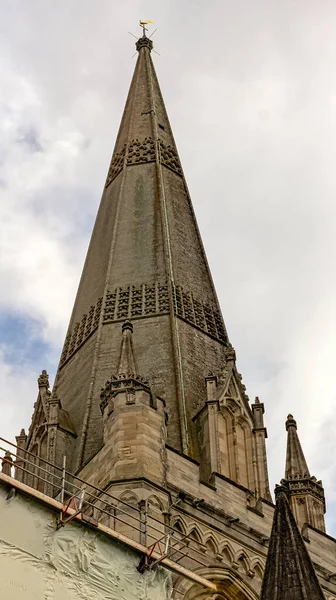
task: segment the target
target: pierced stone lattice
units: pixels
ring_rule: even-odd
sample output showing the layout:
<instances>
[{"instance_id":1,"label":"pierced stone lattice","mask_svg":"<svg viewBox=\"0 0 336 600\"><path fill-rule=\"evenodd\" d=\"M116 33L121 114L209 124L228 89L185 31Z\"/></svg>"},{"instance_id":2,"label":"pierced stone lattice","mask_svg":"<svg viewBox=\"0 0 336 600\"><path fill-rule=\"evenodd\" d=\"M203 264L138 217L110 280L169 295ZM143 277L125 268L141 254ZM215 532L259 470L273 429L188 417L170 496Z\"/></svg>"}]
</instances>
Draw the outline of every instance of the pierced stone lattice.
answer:
<instances>
[{"instance_id":1,"label":"pierced stone lattice","mask_svg":"<svg viewBox=\"0 0 336 600\"><path fill-rule=\"evenodd\" d=\"M114 154L111 161L105 185L106 189L110 184L117 176L121 171L123 167L126 148L126 145L124 145L119 153L114 153Z\"/></svg>"},{"instance_id":2,"label":"pierced stone lattice","mask_svg":"<svg viewBox=\"0 0 336 600\"><path fill-rule=\"evenodd\" d=\"M124 288L118 288L113 292L108 291L103 309L103 323L123 321L127 319L146 317L169 313L169 302L168 285L156 283L152 285L143 284L139 287L131 286ZM227 344L228 340L221 314L206 304L194 298L192 293L186 291L180 286L172 286L174 305L174 311L177 316L223 344ZM72 331L67 334L61 358L61 367L66 362L97 327L102 309L102 298L99 298L95 306L91 306L89 312L82 317L81 321L75 324Z\"/></svg>"},{"instance_id":3,"label":"pierced stone lattice","mask_svg":"<svg viewBox=\"0 0 336 600\"><path fill-rule=\"evenodd\" d=\"M106 302L104 309L104 313L103 322L112 322L126 319L126 318L150 316L169 312L168 286L157 283L150 286L143 284L139 287L129 286L125 289L118 288L114 293L108 292Z\"/></svg>"},{"instance_id":4,"label":"pierced stone lattice","mask_svg":"<svg viewBox=\"0 0 336 600\"><path fill-rule=\"evenodd\" d=\"M175 312L176 315L222 343L228 343L228 339L223 320L219 311L215 310L208 305L194 298L194 297L190 292L186 292L181 286L173 286L173 293Z\"/></svg>"},{"instance_id":5,"label":"pierced stone lattice","mask_svg":"<svg viewBox=\"0 0 336 600\"><path fill-rule=\"evenodd\" d=\"M78 348L98 326L98 324L102 306L102 298L97 299L96 306L91 306L89 312L83 315L81 321L75 324L72 331L68 332L66 338L61 357L60 366L63 366L67 360L71 357Z\"/></svg>"},{"instance_id":6,"label":"pierced stone lattice","mask_svg":"<svg viewBox=\"0 0 336 600\"><path fill-rule=\"evenodd\" d=\"M157 284L150 286L144 284L140 287L130 286L125 289L118 288L115 292L107 294L107 299L105 304L103 322L113 322L130 318L152 316L169 312L169 305L168 286ZM220 312L213 309L208 305L196 300L190 292L186 292L181 286L174 286L173 290L174 306L176 315L222 343L227 343L228 339L222 318Z\"/></svg>"}]
</instances>

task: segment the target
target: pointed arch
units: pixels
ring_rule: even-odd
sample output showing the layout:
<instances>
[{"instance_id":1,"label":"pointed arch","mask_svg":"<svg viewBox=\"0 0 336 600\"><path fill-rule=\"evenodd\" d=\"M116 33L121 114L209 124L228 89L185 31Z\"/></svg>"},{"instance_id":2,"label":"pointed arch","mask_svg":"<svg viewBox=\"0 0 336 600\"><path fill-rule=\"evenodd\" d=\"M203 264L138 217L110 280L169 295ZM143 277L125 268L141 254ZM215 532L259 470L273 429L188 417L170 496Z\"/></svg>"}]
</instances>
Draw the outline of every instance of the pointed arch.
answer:
<instances>
[{"instance_id":1,"label":"pointed arch","mask_svg":"<svg viewBox=\"0 0 336 600\"><path fill-rule=\"evenodd\" d=\"M251 586L249 581L244 581L240 574L233 569L226 566L210 566L202 568L198 568L194 571L199 575L216 583L218 592L212 593L208 590L201 589L199 585L191 581L184 577L179 577L174 585L174 589L177 593L176 597L188 600L208 600L211 598L222 600L230 598L235 599L256 600L260 597L255 589Z\"/></svg>"},{"instance_id":2,"label":"pointed arch","mask_svg":"<svg viewBox=\"0 0 336 600\"><path fill-rule=\"evenodd\" d=\"M260 580L262 580L263 579L264 569L260 562L258 562L252 567L251 565L251 569L255 572L255 576Z\"/></svg>"},{"instance_id":3,"label":"pointed arch","mask_svg":"<svg viewBox=\"0 0 336 600\"><path fill-rule=\"evenodd\" d=\"M238 571L240 570L246 573L250 570L250 562L249 558L245 552L241 551L237 553L236 557L236 561L239 566Z\"/></svg>"},{"instance_id":4,"label":"pointed arch","mask_svg":"<svg viewBox=\"0 0 336 600\"><path fill-rule=\"evenodd\" d=\"M214 536L210 533L211 534L207 535L204 541L205 547L206 545L207 552L215 556L218 554L218 543Z\"/></svg>"},{"instance_id":5,"label":"pointed arch","mask_svg":"<svg viewBox=\"0 0 336 600\"><path fill-rule=\"evenodd\" d=\"M182 517L178 516L171 521L170 527L171 527L170 531L172 535L172 543L176 546L181 540L185 538L186 534L187 527L186 523Z\"/></svg>"},{"instance_id":6,"label":"pointed arch","mask_svg":"<svg viewBox=\"0 0 336 600\"><path fill-rule=\"evenodd\" d=\"M218 423L219 448L220 458L220 464L221 474L232 479L235 479L235 469L233 449L233 415L223 406L219 414Z\"/></svg>"},{"instance_id":7,"label":"pointed arch","mask_svg":"<svg viewBox=\"0 0 336 600\"><path fill-rule=\"evenodd\" d=\"M233 549L231 545L228 541L226 541L221 548L219 552L219 553L227 563L231 565L235 558L235 554Z\"/></svg>"},{"instance_id":8,"label":"pointed arch","mask_svg":"<svg viewBox=\"0 0 336 600\"><path fill-rule=\"evenodd\" d=\"M149 510L152 509L153 511L154 512L163 514L162 513L164 510L163 504L159 498L155 495L152 495L148 497L147 501Z\"/></svg>"},{"instance_id":9,"label":"pointed arch","mask_svg":"<svg viewBox=\"0 0 336 600\"><path fill-rule=\"evenodd\" d=\"M250 565L251 569L255 568L256 565L259 565L263 572L265 565L263 561L258 557L255 557L250 560Z\"/></svg>"},{"instance_id":10,"label":"pointed arch","mask_svg":"<svg viewBox=\"0 0 336 600\"><path fill-rule=\"evenodd\" d=\"M195 524L193 524L190 529L188 533L188 538L191 540L196 542L197 543L202 544L203 542L203 534L200 528Z\"/></svg>"},{"instance_id":11,"label":"pointed arch","mask_svg":"<svg viewBox=\"0 0 336 600\"><path fill-rule=\"evenodd\" d=\"M132 527L138 527L139 517L140 519L139 501L137 495L129 490L125 490L120 496L115 511L115 516L119 518L119 526L122 527L124 526L123 521L129 522Z\"/></svg>"},{"instance_id":12,"label":"pointed arch","mask_svg":"<svg viewBox=\"0 0 336 600\"><path fill-rule=\"evenodd\" d=\"M186 535L187 529L187 524L183 517L179 515L174 517L173 518L171 522L171 527L172 527L181 533L181 534Z\"/></svg>"},{"instance_id":13,"label":"pointed arch","mask_svg":"<svg viewBox=\"0 0 336 600\"><path fill-rule=\"evenodd\" d=\"M109 522L114 523L115 530L139 542L140 538L139 526L140 518L139 499L135 492L128 490L124 490L120 495L115 509L111 511Z\"/></svg>"},{"instance_id":14,"label":"pointed arch","mask_svg":"<svg viewBox=\"0 0 336 600\"><path fill-rule=\"evenodd\" d=\"M39 457L42 461L47 460L47 441L48 435L46 429L42 434L39 444ZM45 467L43 464L42 466L45 468Z\"/></svg>"},{"instance_id":15,"label":"pointed arch","mask_svg":"<svg viewBox=\"0 0 336 600\"><path fill-rule=\"evenodd\" d=\"M130 490L126 490L119 496L119 500L118 505L123 505L121 504L126 503L132 506L136 506L138 504L139 500L136 494Z\"/></svg>"},{"instance_id":16,"label":"pointed arch","mask_svg":"<svg viewBox=\"0 0 336 600\"><path fill-rule=\"evenodd\" d=\"M252 458L252 430L251 425L245 417L239 417L236 428L237 442L237 454L239 477L239 483L249 489L254 490L255 486L253 470L251 456Z\"/></svg>"}]
</instances>

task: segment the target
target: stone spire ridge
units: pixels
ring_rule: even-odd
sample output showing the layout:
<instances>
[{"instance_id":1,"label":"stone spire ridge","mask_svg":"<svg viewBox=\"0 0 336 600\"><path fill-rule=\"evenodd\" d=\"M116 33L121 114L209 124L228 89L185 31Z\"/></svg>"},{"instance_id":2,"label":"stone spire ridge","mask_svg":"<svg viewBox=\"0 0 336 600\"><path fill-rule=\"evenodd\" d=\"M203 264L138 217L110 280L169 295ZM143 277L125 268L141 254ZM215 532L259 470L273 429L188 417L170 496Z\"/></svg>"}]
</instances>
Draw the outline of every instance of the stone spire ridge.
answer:
<instances>
[{"instance_id":1,"label":"stone spire ridge","mask_svg":"<svg viewBox=\"0 0 336 600\"><path fill-rule=\"evenodd\" d=\"M310 475L306 460L303 452L297 432L297 424L292 415L289 414L286 421L287 439L286 465L285 468L285 479L310 478Z\"/></svg>"},{"instance_id":2,"label":"stone spire ridge","mask_svg":"<svg viewBox=\"0 0 336 600\"><path fill-rule=\"evenodd\" d=\"M118 371L118 376L134 376L137 372L133 346L133 327L132 323L127 319L122 326L122 337L121 350Z\"/></svg>"},{"instance_id":3,"label":"stone spire ridge","mask_svg":"<svg viewBox=\"0 0 336 600\"><path fill-rule=\"evenodd\" d=\"M276 504L271 535L261 593L261 600L308 600L324 600L324 596L307 549L298 528L290 507L287 495L287 488L283 486L277 486L275 491L276 497Z\"/></svg>"}]
</instances>

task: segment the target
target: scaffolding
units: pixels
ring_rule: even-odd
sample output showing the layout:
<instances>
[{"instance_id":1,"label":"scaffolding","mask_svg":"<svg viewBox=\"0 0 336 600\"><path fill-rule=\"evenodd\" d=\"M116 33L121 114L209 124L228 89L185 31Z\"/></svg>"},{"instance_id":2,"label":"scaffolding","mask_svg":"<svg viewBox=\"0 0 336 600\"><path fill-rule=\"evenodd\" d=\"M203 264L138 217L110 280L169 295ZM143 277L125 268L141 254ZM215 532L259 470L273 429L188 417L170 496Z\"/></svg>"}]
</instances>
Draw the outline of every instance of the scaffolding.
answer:
<instances>
[{"instance_id":1,"label":"scaffolding","mask_svg":"<svg viewBox=\"0 0 336 600\"><path fill-rule=\"evenodd\" d=\"M159 565L206 588L217 591L215 583L197 574L194 570L208 566L204 559L206 547L170 525L165 512L152 509L148 511L145 503L131 504L123 499L95 486L67 471L65 456L61 467L42 459L31 453L0 437L0 461L2 468L0 474L0 481L49 504L58 512L56 528L64 527L74 519L80 520L136 550L141 556L138 568L139 573L154 569Z\"/></svg>"}]
</instances>

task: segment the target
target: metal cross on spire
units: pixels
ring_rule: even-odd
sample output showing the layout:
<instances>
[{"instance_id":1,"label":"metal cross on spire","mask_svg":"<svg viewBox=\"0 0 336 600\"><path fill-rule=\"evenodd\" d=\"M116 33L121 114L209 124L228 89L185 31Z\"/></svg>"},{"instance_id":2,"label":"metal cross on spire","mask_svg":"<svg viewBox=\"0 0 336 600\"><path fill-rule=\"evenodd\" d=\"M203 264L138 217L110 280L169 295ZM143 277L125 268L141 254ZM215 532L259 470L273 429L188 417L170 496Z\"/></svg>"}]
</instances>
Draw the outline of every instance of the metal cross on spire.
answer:
<instances>
[{"instance_id":1,"label":"metal cross on spire","mask_svg":"<svg viewBox=\"0 0 336 600\"><path fill-rule=\"evenodd\" d=\"M149 19L145 21L144 20L140 20L139 23L140 27L142 27L143 31L143 37L146 37L146 31L148 31L148 29L146 27L147 24L153 24L154 22L155 21Z\"/></svg>"}]
</instances>

